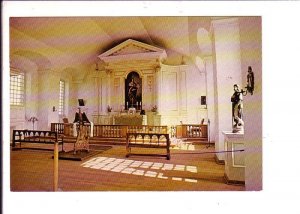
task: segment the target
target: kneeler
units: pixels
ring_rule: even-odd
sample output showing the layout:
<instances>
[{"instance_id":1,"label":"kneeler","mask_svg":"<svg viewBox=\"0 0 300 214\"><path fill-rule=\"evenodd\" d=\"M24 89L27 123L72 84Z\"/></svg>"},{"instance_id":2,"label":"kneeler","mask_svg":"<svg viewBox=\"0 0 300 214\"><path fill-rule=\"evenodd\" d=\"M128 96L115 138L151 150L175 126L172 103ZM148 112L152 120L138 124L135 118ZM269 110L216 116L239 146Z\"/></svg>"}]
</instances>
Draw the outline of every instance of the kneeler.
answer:
<instances>
[{"instance_id":1,"label":"kneeler","mask_svg":"<svg viewBox=\"0 0 300 214\"><path fill-rule=\"evenodd\" d=\"M89 152L89 127L84 125L80 124L78 129L77 132L77 137L76 141L74 145L74 154L76 154L78 150L79 151L85 151Z\"/></svg>"}]
</instances>

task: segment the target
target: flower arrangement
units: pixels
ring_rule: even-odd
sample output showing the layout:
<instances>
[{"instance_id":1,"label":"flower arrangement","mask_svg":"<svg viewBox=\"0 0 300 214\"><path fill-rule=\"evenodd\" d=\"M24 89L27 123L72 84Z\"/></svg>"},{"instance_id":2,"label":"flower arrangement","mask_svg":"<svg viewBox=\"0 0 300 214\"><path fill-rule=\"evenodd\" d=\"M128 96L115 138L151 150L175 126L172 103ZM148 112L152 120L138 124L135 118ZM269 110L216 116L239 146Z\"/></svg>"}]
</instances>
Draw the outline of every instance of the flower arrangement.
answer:
<instances>
[{"instance_id":1,"label":"flower arrangement","mask_svg":"<svg viewBox=\"0 0 300 214\"><path fill-rule=\"evenodd\" d=\"M112 111L112 106L111 108L108 104L107 109L107 111L110 112Z\"/></svg>"},{"instance_id":2,"label":"flower arrangement","mask_svg":"<svg viewBox=\"0 0 300 214\"><path fill-rule=\"evenodd\" d=\"M157 112L157 106L156 105L152 107L151 111L153 112Z\"/></svg>"}]
</instances>

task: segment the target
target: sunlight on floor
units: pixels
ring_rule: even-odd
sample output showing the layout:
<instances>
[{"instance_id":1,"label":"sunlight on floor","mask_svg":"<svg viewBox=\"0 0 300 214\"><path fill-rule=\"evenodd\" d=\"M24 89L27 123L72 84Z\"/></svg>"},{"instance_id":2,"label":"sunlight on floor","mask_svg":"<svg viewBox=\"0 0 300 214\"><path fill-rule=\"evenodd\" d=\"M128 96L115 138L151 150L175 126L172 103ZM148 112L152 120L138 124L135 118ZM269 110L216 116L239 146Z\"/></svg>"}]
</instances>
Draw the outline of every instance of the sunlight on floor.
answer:
<instances>
[{"instance_id":1,"label":"sunlight on floor","mask_svg":"<svg viewBox=\"0 0 300 214\"><path fill-rule=\"evenodd\" d=\"M175 138L171 138L170 141L171 141L171 145L170 149L179 150L187 150L194 151L195 149L195 147L192 142L181 139Z\"/></svg>"},{"instance_id":2,"label":"sunlight on floor","mask_svg":"<svg viewBox=\"0 0 300 214\"><path fill-rule=\"evenodd\" d=\"M169 179L177 181L183 181L193 183L197 183L197 179L190 179L178 177L170 177L164 176L164 173L159 171L167 171L165 170L174 171L184 171L193 173L197 173L197 167L195 166L178 165L172 164L167 164L155 162L151 162L137 161L125 159L121 159L104 157L96 157L98 158L93 158L86 162L80 165L81 166L94 169L100 169L100 170L116 172L120 173L131 174L141 176L151 177L163 179ZM155 170L157 171L150 171Z\"/></svg>"}]
</instances>

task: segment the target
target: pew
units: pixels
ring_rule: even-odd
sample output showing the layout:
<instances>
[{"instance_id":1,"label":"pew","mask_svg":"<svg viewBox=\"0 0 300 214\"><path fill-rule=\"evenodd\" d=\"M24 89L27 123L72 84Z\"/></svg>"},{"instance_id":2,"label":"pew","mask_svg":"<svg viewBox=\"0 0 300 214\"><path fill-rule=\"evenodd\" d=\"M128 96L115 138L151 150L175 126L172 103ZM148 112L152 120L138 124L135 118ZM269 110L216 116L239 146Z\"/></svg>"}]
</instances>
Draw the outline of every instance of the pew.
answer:
<instances>
[{"instance_id":1,"label":"pew","mask_svg":"<svg viewBox=\"0 0 300 214\"><path fill-rule=\"evenodd\" d=\"M157 156L166 157L167 160L170 160L170 143L169 134L163 133L149 133L139 132L135 132L133 133L127 133L126 140L126 148L127 152L126 157L128 157L132 155L140 155L153 156ZM166 149L166 154L143 154L131 153L132 148L152 148Z\"/></svg>"},{"instance_id":2,"label":"pew","mask_svg":"<svg viewBox=\"0 0 300 214\"><path fill-rule=\"evenodd\" d=\"M22 145L26 143L31 144L42 144L40 145L53 144L53 146L55 142L58 142L58 145L61 145L61 151L64 151L63 144L63 137L59 136L57 132L50 131L32 130L13 130L12 143L12 148L13 150L22 149ZM41 147L23 147L25 149L31 149L50 150L54 150ZM18 148L17 144L19 144Z\"/></svg>"}]
</instances>

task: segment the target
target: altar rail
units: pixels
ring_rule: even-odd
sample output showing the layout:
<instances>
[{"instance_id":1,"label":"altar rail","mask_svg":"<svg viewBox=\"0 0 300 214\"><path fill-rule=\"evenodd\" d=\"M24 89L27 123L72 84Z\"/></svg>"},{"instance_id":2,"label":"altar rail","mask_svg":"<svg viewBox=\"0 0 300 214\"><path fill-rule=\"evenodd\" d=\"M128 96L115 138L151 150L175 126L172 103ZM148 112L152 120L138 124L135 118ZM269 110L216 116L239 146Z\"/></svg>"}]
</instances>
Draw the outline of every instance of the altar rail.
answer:
<instances>
[{"instance_id":1,"label":"altar rail","mask_svg":"<svg viewBox=\"0 0 300 214\"><path fill-rule=\"evenodd\" d=\"M184 124L180 125L177 125L176 128L176 134L177 138L208 138L207 125L195 124Z\"/></svg>"},{"instance_id":2,"label":"altar rail","mask_svg":"<svg viewBox=\"0 0 300 214\"><path fill-rule=\"evenodd\" d=\"M93 128L93 137L108 138L126 138L126 136L127 132L134 133L162 133L167 134L168 132L168 127L166 126L152 126L142 125L138 126L118 125L94 125ZM57 134L62 134L66 136L72 136L73 134L73 124L71 123L51 123L51 131L54 131L59 133ZM86 125L90 127L90 124Z\"/></svg>"},{"instance_id":3,"label":"altar rail","mask_svg":"<svg viewBox=\"0 0 300 214\"><path fill-rule=\"evenodd\" d=\"M60 135L69 136L73 136L74 130L73 130L74 128L73 123L51 123L51 131L56 132ZM85 127L86 126L90 127L91 125L89 123L85 123ZM76 124L76 128L78 129L79 128L79 124Z\"/></svg>"}]
</instances>

